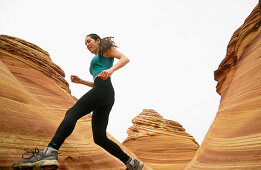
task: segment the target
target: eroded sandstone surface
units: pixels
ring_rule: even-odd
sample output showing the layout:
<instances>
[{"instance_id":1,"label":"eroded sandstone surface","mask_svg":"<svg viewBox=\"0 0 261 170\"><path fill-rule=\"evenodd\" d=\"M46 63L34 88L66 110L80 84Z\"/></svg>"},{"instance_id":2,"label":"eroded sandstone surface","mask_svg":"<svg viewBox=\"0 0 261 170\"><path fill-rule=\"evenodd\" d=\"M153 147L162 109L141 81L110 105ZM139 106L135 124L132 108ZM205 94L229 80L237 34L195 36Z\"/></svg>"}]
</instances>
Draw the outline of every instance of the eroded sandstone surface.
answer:
<instances>
[{"instance_id":1,"label":"eroded sandstone surface","mask_svg":"<svg viewBox=\"0 0 261 170\"><path fill-rule=\"evenodd\" d=\"M141 113L132 120L133 124L128 130L128 135L127 139L123 143L124 147L125 146L138 156L138 157L152 168L156 170L183 170L187 166L194 156L199 146L193 137L187 133L183 127L177 122L170 120L165 119L158 113L154 110L150 109L144 109L142 113Z\"/></svg>"},{"instance_id":2,"label":"eroded sandstone surface","mask_svg":"<svg viewBox=\"0 0 261 170\"><path fill-rule=\"evenodd\" d=\"M217 87L217 92L221 95L221 99L219 109L215 119L210 128L201 146L197 152L195 157L187 168L188 169L198 169L202 170L217 169L234 169L238 170L255 169L261 169L261 27L261 14L259 4L245 21L243 25L234 33L228 45L226 57L219 66L218 70L215 71L215 80L218 82Z\"/></svg>"},{"instance_id":3,"label":"eroded sandstone surface","mask_svg":"<svg viewBox=\"0 0 261 170\"><path fill-rule=\"evenodd\" d=\"M70 93L69 86L64 78L65 74L61 68L53 63L48 53L42 49L35 45L15 37L0 35L0 128L0 169L9 169L13 163L22 159L21 156L25 151L22 149L27 148L33 149L37 147L41 150L45 148L53 136L58 126L62 120L66 111L74 104L76 100ZM83 117L79 120L73 133L66 141L60 150L61 154L59 155L60 169L76 170L99 169L109 170L110 169L125 169L125 166L118 160L93 143L91 128L91 115ZM135 155L128 150L112 137L107 135L112 139L118 143L126 152L135 158Z\"/></svg>"}]
</instances>

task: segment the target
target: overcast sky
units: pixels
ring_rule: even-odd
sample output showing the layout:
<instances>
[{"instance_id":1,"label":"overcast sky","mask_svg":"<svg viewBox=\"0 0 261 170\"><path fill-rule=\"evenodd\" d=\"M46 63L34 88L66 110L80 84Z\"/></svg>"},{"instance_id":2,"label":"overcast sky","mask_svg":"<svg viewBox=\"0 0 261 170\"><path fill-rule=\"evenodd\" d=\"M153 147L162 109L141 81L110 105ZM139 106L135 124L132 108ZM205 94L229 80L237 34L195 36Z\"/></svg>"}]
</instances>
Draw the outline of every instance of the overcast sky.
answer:
<instances>
[{"instance_id":1,"label":"overcast sky","mask_svg":"<svg viewBox=\"0 0 261 170\"><path fill-rule=\"evenodd\" d=\"M216 82L214 78L214 72L225 56L228 43L233 33L244 21L257 4L258 0L149 0L36 0L0 0L0 33L20 38L35 44L49 52L51 59L65 71L66 75L65 79L69 82L72 95L79 98L91 88L83 85L70 83L70 75L77 75L83 79L91 81L92 77L89 72L89 65L93 56L87 49L84 43L85 36L90 33L96 33L102 37L113 36L119 50L130 59L130 63L113 74L112 79L116 94L116 100L110 116L108 132L121 142L127 137L127 129L132 125L131 120L145 109L154 109L165 118L179 122L196 140L200 145L216 115L221 97L216 92Z\"/></svg>"}]
</instances>

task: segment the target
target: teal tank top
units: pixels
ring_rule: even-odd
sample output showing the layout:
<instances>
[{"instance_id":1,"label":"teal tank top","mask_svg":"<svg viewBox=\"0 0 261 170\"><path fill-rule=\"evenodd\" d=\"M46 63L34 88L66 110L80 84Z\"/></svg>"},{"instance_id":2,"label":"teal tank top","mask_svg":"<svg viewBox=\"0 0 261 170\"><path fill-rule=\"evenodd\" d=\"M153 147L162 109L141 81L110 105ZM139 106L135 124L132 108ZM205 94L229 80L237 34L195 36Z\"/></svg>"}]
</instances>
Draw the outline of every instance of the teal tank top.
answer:
<instances>
[{"instance_id":1,"label":"teal tank top","mask_svg":"<svg viewBox=\"0 0 261 170\"><path fill-rule=\"evenodd\" d=\"M95 55L91 61L89 70L90 72L93 76L94 79L97 75L98 75L104 70L111 68L113 66L114 58L115 57L103 57L105 56L100 57L97 55L99 54Z\"/></svg>"}]
</instances>

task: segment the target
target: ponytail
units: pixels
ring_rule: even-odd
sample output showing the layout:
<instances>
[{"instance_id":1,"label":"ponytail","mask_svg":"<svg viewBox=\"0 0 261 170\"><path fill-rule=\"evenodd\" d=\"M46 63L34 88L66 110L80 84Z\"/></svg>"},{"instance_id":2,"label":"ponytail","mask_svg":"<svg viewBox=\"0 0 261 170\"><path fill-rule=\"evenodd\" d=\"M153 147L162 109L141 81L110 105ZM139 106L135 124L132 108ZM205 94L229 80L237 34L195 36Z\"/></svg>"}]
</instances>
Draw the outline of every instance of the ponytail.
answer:
<instances>
[{"instance_id":1,"label":"ponytail","mask_svg":"<svg viewBox=\"0 0 261 170\"><path fill-rule=\"evenodd\" d=\"M99 57L103 56L104 53L111 48L117 47L113 40L114 37L104 37L106 38L102 38L100 41L98 49L98 55Z\"/></svg>"}]
</instances>

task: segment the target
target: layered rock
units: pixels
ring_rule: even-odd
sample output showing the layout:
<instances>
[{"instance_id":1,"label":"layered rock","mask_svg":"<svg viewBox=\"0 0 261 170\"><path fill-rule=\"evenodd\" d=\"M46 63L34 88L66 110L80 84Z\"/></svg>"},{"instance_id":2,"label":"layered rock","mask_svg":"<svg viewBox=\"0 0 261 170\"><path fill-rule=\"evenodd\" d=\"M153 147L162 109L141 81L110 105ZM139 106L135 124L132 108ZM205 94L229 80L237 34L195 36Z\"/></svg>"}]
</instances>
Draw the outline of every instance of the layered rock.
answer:
<instances>
[{"instance_id":1,"label":"layered rock","mask_svg":"<svg viewBox=\"0 0 261 170\"><path fill-rule=\"evenodd\" d=\"M199 147L197 143L193 137L187 133L183 127L177 122L170 120L165 119L159 114L155 111L150 109L144 109L142 113L141 113L132 120L133 124L128 130L128 135L127 139L122 144L133 152L143 161L151 167L151 168L159 170L173 170L184 169L188 164L194 156L196 152Z\"/></svg>"},{"instance_id":2,"label":"layered rock","mask_svg":"<svg viewBox=\"0 0 261 170\"><path fill-rule=\"evenodd\" d=\"M4 35L0 35L0 125L0 169L9 169L13 163L22 159L21 156L24 152L23 148L30 148L39 147L41 150L46 147L53 136L56 129L62 120L66 111L74 104L76 100L70 93L68 84L64 78L65 75L62 69L51 61L48 53L37 46L20 39ZM78 121L75 129L73 133L65 142L60 151L59 160L61 165L60 169L75 169L79 170L84 169L123 169L126 167L120 161L109 154L101 148L94 144L92 137L90 115L84 117ZM126 152L134 157L136 156L109 135L107 136L119 144Z\"/></svg>"},{"instance_id":3,"label":"layered rock","mask_svg":"<svg viewBox=\"0 0 261 170\"><path fill-rule=\"evenodd\" d=\"M261 85L261 27L261 16L259 4L253 11L243 24L233 35L228 45L226 57L219 66L218 70L215 71L215 80L218 82L217 87L217 92L221 95L221 99L219 109L215 119L210 128L201 146L187 169L240 169L261 169Z\"/></svg>"}]
</instances>

